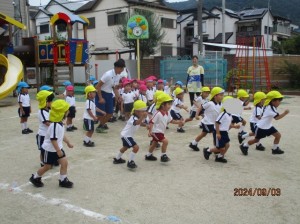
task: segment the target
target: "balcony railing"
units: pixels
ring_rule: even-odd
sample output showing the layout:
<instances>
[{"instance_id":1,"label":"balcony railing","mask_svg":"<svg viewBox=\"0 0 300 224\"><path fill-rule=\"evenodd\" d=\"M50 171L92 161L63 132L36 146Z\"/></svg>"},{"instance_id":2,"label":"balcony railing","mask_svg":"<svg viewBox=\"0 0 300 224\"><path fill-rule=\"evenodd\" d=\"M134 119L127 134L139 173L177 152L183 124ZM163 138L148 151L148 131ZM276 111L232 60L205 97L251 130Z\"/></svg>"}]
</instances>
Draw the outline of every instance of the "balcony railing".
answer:
<instances>
[{"instance_id":1,"label":"balcony railing","mask_svg":"<svg viewBox=\"0 0 300 224\"><path fill-rule=\"evenodd\" d=\"M274 24L276 25L273 27L273 32L277 34L281 34L289 36L291 35L291 31L290 26L286 26L278 24Z\"/></svg>"}]
</instances>

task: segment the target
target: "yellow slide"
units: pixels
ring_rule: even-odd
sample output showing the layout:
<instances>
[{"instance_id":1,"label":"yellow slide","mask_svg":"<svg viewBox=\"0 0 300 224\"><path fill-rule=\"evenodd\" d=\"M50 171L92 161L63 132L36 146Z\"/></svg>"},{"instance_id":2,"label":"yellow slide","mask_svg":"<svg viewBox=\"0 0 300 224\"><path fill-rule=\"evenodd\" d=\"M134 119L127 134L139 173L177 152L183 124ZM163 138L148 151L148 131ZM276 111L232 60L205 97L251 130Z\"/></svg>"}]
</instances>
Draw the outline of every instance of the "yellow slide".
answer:
<instances>
[{"instance_id":1,"label":"yellow slide","mask_svg":"<svg viewBox=\"0 0 300 224\"><path fill-rule=\"evenodd\" d=\"M23 69L23 65L19 58L13 55L9 54L7 58L2 54L0 54L0 65L5 67L7 70L4 79L4 81L0 87L0 99L2 99L9 95L16 87L18 83L23 77L24 74Z\"/></svg>"}]
</instances>

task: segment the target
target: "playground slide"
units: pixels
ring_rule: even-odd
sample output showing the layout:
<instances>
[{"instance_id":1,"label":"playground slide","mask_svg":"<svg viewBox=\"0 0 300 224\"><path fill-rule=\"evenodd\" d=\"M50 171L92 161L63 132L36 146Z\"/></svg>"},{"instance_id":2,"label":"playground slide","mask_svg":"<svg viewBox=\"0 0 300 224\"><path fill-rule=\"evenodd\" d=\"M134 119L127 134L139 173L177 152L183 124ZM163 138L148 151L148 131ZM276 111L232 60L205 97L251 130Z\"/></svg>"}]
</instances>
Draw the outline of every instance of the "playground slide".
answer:
<instances>
[{"instance_id":1,"label":"playground slide","mask_svg":"<svg viewBox=\"0 0 300 224\"><path fill-rule=\"evenodd\" d=\"M4 55L0 54L0 65L4 66L7 70L4 79L4 81L0 87L0 99L2 99L9 95L16 87L18 83L23 77L24 73L23 72L23 65L19 58L13 55L10 54L9 53L7 59Z\"/></svg>"}]
</instances>

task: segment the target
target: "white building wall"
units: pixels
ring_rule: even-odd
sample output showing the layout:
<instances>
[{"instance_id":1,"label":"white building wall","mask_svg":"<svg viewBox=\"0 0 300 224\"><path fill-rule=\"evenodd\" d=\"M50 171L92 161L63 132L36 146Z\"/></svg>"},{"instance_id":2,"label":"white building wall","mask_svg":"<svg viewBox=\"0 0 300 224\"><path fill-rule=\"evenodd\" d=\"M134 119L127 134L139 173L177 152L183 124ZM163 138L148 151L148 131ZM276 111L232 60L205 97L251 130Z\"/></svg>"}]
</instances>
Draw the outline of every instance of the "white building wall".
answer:
<instances>
[{"instance_id":1,"label":"white building wall","mask_svg":"<svg viewBox=\"0 0 300 224\"><path fill-rule=\"evenodd\" d=\"M264 37L265 42L265 46L266 48L270 48L272 45L272 33L269 34L269 38L268 35L264 33L265 26L268 26L273 28L273 18L271 14L271 13L267 12L269 13L266 13L261 22L261 33Z\"/></svg>"}]
</instances>

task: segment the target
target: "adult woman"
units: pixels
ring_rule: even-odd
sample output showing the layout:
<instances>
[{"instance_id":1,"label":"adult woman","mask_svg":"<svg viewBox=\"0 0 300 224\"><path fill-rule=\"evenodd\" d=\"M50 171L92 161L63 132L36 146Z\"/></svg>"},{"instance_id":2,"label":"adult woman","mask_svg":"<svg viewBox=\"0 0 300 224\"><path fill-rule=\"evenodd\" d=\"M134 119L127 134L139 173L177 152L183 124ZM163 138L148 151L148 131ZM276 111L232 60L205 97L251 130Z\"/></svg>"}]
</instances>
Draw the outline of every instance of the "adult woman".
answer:
<instances>
[{"instance_id":1,"label":"adult woman","mask_svg":"<svg viewBox=\"0 0 300 224\"><path fill-rule=\"evenodd\" d=\"M194 97L195 99L195 93L198 97L200 94L202 86L204 86L203 81L204 83L204 71L203 67L198 64L198 58L195 54L192 58L192 61L193 65L188 68L187 73L188 74L187 79L187 89L189 93L191 105L193 105Z\"/></svg>"}]
</instances>

